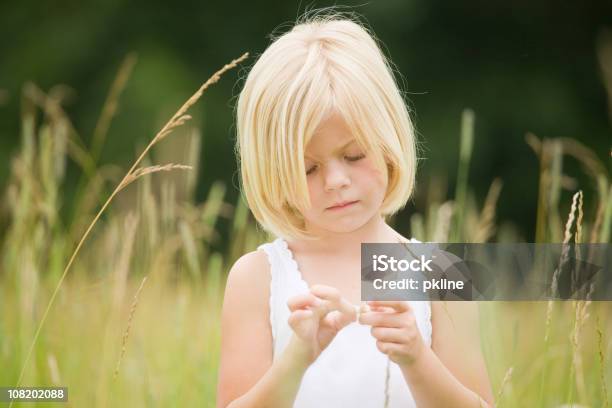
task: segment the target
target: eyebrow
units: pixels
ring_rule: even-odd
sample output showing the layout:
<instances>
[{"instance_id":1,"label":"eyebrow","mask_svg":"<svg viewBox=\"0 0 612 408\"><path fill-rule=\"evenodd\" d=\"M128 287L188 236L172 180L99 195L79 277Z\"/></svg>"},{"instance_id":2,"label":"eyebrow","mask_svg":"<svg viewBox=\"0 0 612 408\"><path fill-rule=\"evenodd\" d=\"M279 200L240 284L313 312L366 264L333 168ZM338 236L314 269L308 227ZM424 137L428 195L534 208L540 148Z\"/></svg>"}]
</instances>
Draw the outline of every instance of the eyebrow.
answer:
<instances>
[{"instance_id":1,"label":"eyebrow","mask_svg":"<svg viewBox=\"0 0 612 408\"><path fill-rule=\"evenodd\" d=\"M355 139L352 139L337 149L336 150L334 153L340 151L344 149L350 145L357 142ZM315 158L315 156L311 155L305 153L305 157L310 158Z\"/></svg>"}]
</instances>

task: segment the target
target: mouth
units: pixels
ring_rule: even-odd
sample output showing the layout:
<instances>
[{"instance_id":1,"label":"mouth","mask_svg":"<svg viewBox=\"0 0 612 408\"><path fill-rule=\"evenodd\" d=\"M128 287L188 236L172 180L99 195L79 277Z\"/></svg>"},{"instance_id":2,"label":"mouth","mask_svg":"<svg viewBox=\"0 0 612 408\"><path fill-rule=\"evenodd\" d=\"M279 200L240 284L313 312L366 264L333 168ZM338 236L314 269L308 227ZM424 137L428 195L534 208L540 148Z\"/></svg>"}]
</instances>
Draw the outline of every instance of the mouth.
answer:
<instances>
[{"instance_id":1,"label":"mouth","mask_svg":"<svg viewBox=\"0 0 612 408\"><path fill-rule=\"evenodd\" d=\"M337 205L332 206L327 208L329 210L338 210L348 208L352 206L358 202L358 200L354 200L356 201L349 201L341 203Z\"/></svg>"}]
</instances>

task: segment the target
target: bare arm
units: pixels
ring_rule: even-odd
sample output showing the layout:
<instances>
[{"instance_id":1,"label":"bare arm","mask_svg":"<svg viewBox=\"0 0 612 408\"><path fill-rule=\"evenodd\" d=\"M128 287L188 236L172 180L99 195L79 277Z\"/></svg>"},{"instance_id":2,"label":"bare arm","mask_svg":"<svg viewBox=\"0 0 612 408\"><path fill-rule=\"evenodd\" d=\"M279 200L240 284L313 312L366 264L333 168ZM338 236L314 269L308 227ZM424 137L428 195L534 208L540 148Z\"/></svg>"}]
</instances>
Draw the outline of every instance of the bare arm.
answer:
<instances>
[{"instance_id":1,"label":"bare arm","mask_svg":"<svg viewBox=\"0 0 612 408\"><path fill-rule=\"evenodd\" d=\"M217 407L292 407L304 373L330 343L338 332L356 318L356 311L340 294L337 289L323 285L313 285L308 292L295 295L288 299L287 305L290 311L288 323L293 332L289 343L278 359L273 362L272 353L273 349L268 307L270 276L266 255L260 252L251 252L238 260L230 272L226 286L222 316L221 358L217 396Z\"/></svg>"},{"instance_id":2,"label":"bare arm","mask_svg":"<svg viewBox=\"0 0 612 408\"><path fill-rule=\"evenodd\" d=\"M402 371L419 406L428 407L448 406L459 407L484 407L493 406L493 397L490 383L480 347L480 336L477 304L473 302L432 302L432 323L433 329L432 348L425 347L425 351L410 367L402 367Z\"/></svg>"},{"instance_id":3,"label":"bare arm","mask_svg":"<svg viewBox=\"0 0 612 408\"><path fill-rule=\"evenodd\" d=\"M246 393L237 399L231 402L226 406L232 408L245 407L292 407L300 385L304 373L310 364L307 358L301 352L301 348L296 344L297 338L293 337L290 343L284 351L282 355L277 361L272 364L270 368L258 382Z\"/></svg>"},{"instance_id":4,"label":"bare arm","mask_svg":"<svg viewBox=\"0 0 612 408\"><path fill-rule=\"evenodd\" d=\"M302 356L293 339L276 362L272 362L272 337L269 322L269 296L270 274L266 254L259 250L245 255L236 262L230 271L226 284L221 323L221 351L217 395L217 407L290 407L293 403L303 374L308 366L307 359Z\"/></svg>"}]
</instances>

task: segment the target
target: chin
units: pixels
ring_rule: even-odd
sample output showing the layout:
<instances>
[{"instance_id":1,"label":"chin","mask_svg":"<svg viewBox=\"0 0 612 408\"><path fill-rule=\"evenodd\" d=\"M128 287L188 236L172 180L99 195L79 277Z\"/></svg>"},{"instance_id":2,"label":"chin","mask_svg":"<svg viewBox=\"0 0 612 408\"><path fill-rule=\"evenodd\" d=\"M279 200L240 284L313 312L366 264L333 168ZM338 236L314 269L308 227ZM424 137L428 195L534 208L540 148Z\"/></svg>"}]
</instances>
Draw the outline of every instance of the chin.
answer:
<instances>
[{"instance_id":1,"label":"chin","mask_svg":"<svg viewBox=\"0 0 612 408\"><path fill-rule=\"evenodd\" d=\"M330 232L339 233L348 233L353 232L359 229L365 225L370 218L364 217L360 217L358 218L344 219L340 219L334 220L324 225L318 225L317 227L325 230Z\"/></svg>"}]
</instances>

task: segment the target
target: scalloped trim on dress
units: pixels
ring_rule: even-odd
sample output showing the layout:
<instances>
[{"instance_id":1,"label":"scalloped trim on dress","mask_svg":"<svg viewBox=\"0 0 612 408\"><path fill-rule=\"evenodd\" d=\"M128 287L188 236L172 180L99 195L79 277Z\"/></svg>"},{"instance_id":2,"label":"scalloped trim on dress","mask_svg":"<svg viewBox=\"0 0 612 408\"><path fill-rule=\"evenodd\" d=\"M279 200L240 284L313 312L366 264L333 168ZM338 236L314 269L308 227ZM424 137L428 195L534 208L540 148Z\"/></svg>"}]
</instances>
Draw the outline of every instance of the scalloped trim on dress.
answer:
<instances>
[{"instance_id":1,"label":"scalloped trim on dress","mask_svg":"<svg viewBox=\"0 0 612 408\"><path fill-rule=\"evenodd\" d=\"M310 286L303 278L303 276L295 259L293 253L288 246L288 243L282 238L278 238L279 245L278 246L284 254L284 258L290 263L292 271L293 271L295 276L303 287L309 290Z\"/></svg>"},{"instance_id":2,"label":"scalloped trim on dress","mask_svg":"<svg viewBox=\"0 0 612 408\"><path fill-rule=\"evenodd\" d=\"M275 305L278 288L278 275L274 268L274 256L269 252L273 249L269 243L267 243L259 246L257 249L262 249L266 254L270 268L271 281L270 288L270 295L268 305L269 305L270 323L273 341L275 345L277 340L276 321L277 318L275 310L276 309Z\"/></svg>"}]
</instances>

